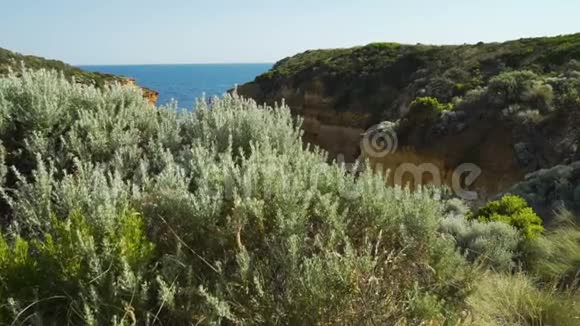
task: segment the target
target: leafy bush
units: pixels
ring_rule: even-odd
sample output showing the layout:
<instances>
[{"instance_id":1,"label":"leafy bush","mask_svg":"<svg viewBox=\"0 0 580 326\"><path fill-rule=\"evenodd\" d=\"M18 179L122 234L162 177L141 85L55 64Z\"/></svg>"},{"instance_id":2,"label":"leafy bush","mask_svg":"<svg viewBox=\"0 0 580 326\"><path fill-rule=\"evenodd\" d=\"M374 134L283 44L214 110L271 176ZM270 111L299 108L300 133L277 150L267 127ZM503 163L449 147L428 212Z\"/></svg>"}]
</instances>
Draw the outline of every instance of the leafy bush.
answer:
<instances>
[{"instance_id":1,"label":"leafy bush","mask_svg":"<svg viewBox=\"0 0 580 326\"><path fill-rule=\"evenodd\" d=\"M437 234L445 208L436 189L409 190L385 187L385 180L368 170L356 177L337 165L329 165L324 154L303 148L300 131L287 107L262 107L231 94L210 104L200 100L193 112L178 112L172 107L152 110L136 89L114 86L103 91L69 83L55 72L23 72L23 76L0 79L0 139L5 146L6 180L2 189L7 227L2 230L0 285L0 323L36 321L59 324L191 324L415 324L458 320L474 277L473 270L455 250L453 243Z\"/></svg>"},{"instance_id":2,"label":"leafy bush","mask_svg":"<svg viewBox=\"0 0 580 326\"><path fill-rule=\"evenodd\" d=\"M543 210L549 213L563 209L568 210L580 217L580 187L578 187L580 179L580 162L575 162L568 165L558 165L548 169L542 169L527 175L525 180L517 184L508 191L511 193L516 194L524 198L537 211ZM548 216L553 214L544 214Z\"/></svg>"},{"instance_id":3,"label":"leafy bush","mask_svg":"<svg viewBox=\"0 0 580 326\"><path fill-rule=\"evenodd\" d=\"M468 91L461 99L460 103L465 106L470 105L476 105L480 103L484 100L487 89L480 87L478 87Z\"/></svg>"},{"instance_id":4,"label":"leafy bush","mask_svg":"<svg viewBox=\"0 0 580 326\"><path fill-rule=\"evenodd\" d=\"M484 207L480 208L475 214L469 218L475 219L481 222L493 222L493 221L505 223L514 227L521 232L522 236L527 239L535 239L538 235L544 231L541 219L527 203L523 198L516 195L504 195L501 199L487 203Z\"/></svg>"},{"instance_id":5,"label":"leafy bush","mask_svg":"<svg viewBox=\"0 0 580 326\"><path fill-rule=\"evenodd\" d=\"M436 98L430 97L420 97L411 102L409 108L409 112L406 117L406 118L414 123L431 122L435 120L439 117L441 113L445 111L449 111L455 109L451 103L445 104L440 103Z\"/></svg>"},{"instance_id":6,"label":"leafy bush","mask_svg":"<svg viewBox=\"0 0 580 326\"><path fill-rule=\"evenodd\" d=\"M438 98L428 97L420 97L411 102L410 109L414 111L427 111L440 112L453 110L453 107L450 103L446 104L439 103Z\"/></svg>"},{"instance_id":7,"label":"leafy bush","mask_svg":"<svg viewBox=\"0 0 580 326\"><path fill-rule=\"evenodd\" d=\"M436 99L439 99L443 101L450 101L454 94L455 89L455 85L454 81L448 78L442 77L435 77L430 79L428 84L426 86L426 94Z\"/></svg>"},{"instance_id":8,"label":"leafy bush","mask_svg":"<svg viewBox=\"0 0 580 326\"><path fill-rule=\"evenodd\" d=\"M523 100L527 103L533 108L537 109L542 112L546 113L551 110L551 105L553 101L554 97L553 89L551 85L543 82L545 81L536 81L538 80L532 82L532 84L525 94L523 94Z\"/></svg>"},{"instance_id":9,"label":"leafy bush","mask_svg":"<svg viewBox=\"0 0 580 326\"><path fill-rule=\"evenodd\" d=\"M454 239L458 247L470 261L479 263L499 271L509 271L514 267L515 259L519 254L519 246L521 241L521 237L518 231L511 226L504 223L498 222L482 223L476 220L468 221L461 217L450 217L442 220L441 227L441 231L445 234L451 235Z\"/></svg>"},{"instance_id":10,"label":"leafy bush","mask_svg":"<svg viewBox=\"0 0 580 326\"><path fill-rule=\"evenodd\" d=\"M578 71L568 71L564 76L560 76L548 79L548 82L553 89L556 95L554 101L556 106L565 110L567 110L580 107L580 76L578 75Z\"/></svg>"},{"instance_id":11,"label":"leafy bush","mask_svg":"<svg viewBox=\"0 0 580 326\"><path fill-rule=\"evenodd\" d=\"M514 104L522 103L531 108L546 112L550 109L552 101L554 97L552 86L548 84L536 74L530 71L513 71L500 74L490 79L487 88L487 95L490 102L502 107L507 107Z\"/></svg>"},{"instance_id":12,"label":"leafy bush","mask_svg":"<svg viewBox=\"0 0 580 326\"><path fill-rule=\"evenodd\" d=\"M64 316L68 316L68 321L74 323L107 323L123 315L118 322L135 321L134 310L141 312L149 285L144 276L153 256L154 245L145 239L144 226L141 217L133 211L119 215L113 224L102 230L97 230L96 225L91 225L82 214L76 212L64 219L60 219L55 216L51 219L51 228L41 236L28 241L17 235L11 244L0 234L0 297L9 299L10 306L4 304L0 316L15 316L13 321L19 321L19 315L23 313L34 320L65 320Z\"/></svg>"}]
</instances>

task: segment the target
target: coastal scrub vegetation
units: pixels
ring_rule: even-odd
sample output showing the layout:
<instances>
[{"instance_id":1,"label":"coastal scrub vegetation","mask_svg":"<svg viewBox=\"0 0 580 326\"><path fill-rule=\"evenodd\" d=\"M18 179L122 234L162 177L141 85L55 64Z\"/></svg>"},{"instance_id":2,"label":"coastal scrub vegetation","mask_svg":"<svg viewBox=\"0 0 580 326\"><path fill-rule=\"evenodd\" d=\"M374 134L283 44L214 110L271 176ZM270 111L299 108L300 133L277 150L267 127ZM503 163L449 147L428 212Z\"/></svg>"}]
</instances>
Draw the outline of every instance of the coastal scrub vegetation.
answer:
<instances>
[{"instance_id":1,"label":"coastal scrub vegetation","mask_svg":"<svg viewBox=\"0 0 580 326\"><path fill-rule=\"evenodd\" d=\"M409 107L410 113L409 111L408 117L412 119L414 123L421 121L427 121L427 122L436 120L442 112L448 111L452 111L454 108L452 103L443 104L439 102L437 98L431 97L420 97L411 102Z\"/></svg>"},{"instance_id":2,"label":"coastal scrub vegetation","mask_svg":"<svg viewBox=\"0 0 580 326\"><path fill-rule=\"evenodd\" d=\"M478 210L471 218L476 219L480 222L489 222L494 221L506 223L518 229L526 239L534 239L544 231L540 217L538 216L522 197L515 195L504 195L501 199L489 202L483 207Z\"/></svg>"},{"instance_id":3,"label":"coastal scrub vegetation","mask_svg":"<svg viewBox=\"0 0 580 326\"><path fill-rule=\"evenodd\" d=\"M254 83L260 86L262 99L270 102L278 100L284 85L296 89L305 89L313 92L322 91L325 98L334 98L333 107L337 112L356 111L369 112L368 121L352 121L357 127L366 128L382 120L395 121L403 117L400 113L413 112L412 107L418 102L429 98L469 115L478 115L475 111L487 109L486 115L516 122L516 134L522 135L518 127L522 125L537 124L549 117L556 111L561 112L580 107L579 87L580 83L580 66L577 61L580 57L580 34L553 37L523 39L501 43L485 43L441 46L418 44L376 43L345 49L310 50L282 60L276 63L271 70L256 78ZM287 93L295 102L304 95L299 92L294 95ZM321 84L325 87L312 88ZM401 110L402 106L410 110Z\"/></svg>"},{"instance_id":4,"label":"coastal scrub vegetation","mask_svg":"<svg viewBox=\"0 0 580 326\"><path fill-rule=\"evenodd\" d=\"M267 107L233 94L207 101L201 98L192 112L178 112L176 105L154 108L145 101L137 88L114 85L103 88L71 83L58 71L22 71L0 79L0 179L1 183L0 284L0 324L175 325L199 324L376 325L576 325L580 315L577 276L580 269L578 227L570 222L545 232L528 232L527 224L511 223L522 219L537 224L532 211L517 197L505 197L472 218L466 205L443 189L387 187L384 178L368 169L355 176L336 164L329 164L324 152L303 146L299 125L286 106Z\"/></svg>"},{"instance_id":5,"label":"coastal scrub vegetation","mask_svg":"<svg viewBox=\"0 0 580 326\"><path fill-rule=\"evenodd\" d=\"M67 64L58 60L53 60L31 55L25 55L0 48L0 75L7 75L11 70L15 72L20 72L23 65L30 69L51 69L60 71L68 78L74 78L76 82L95 85L99 87L103 87L114 82L122 82L124 78L110 74L85 71L79 68Z\"/></svg>"}]
</instances>

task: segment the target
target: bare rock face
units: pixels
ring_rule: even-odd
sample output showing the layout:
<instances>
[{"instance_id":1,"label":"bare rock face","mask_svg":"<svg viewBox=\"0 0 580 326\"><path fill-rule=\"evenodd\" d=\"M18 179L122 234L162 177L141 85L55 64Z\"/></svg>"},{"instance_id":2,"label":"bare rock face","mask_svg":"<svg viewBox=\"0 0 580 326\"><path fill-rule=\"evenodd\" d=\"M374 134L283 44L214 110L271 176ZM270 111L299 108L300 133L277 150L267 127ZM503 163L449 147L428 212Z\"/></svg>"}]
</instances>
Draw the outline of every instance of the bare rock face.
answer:
<instances>
[{"instance_id":1,"label":"bare rock face","mask_svg":"<svg viewBox=\"0 0 580 326\"><path fill-rule=\"evenodd\" d=\"M491 197L521 180L526 173L526 168L520 165L514 149L514 140L509 125L490 121L479 122L475 121L458 123L445 134L437 134L436 126L417 125L398 129L391 134L374 136L367 134L368 129L373 127L373 123L380 123L373 111L339 111L335 109L336 99L326 96L319 85L316 89L303 89L292 91L287 87L281 88L281 93L274 97L278 101L285 98L293 113L303 118L304 140L320 147L329 152L329 158L340 161L353 162L358 159L369 160L373 168L387 174L389 184L442 184L451 187L453 174L461 164L470 163L478 165L482 171L481 175L470 188L478 190L480 201ZM417 181L411 170L399 177L395 174L410 165L422 169L436 167L434 171L424 171ZM237 89L240 94L253 97L266 102L272 102L270 98L264 98L262 94L246 92L247 86L255 89L255 83ZM383 144L386 148L374 143L380 142L381 138L388 142L396 142L396 144Z\"/></svg>"},{"instance_id":2,"label":"bare rock face","mask_svg":"<svg viewBox=\"0 0 580 326\"><path fill-rule=\"evenodd\" d=\"M511 145L513 141L510 130L505 126L497 125L490 128L479 126L468 127L462 132L441 137L426 138L421 134L426 131L421 127L411 130L379 136L375 136L375 139L382 137L389 142L397 141L397 145L388 143L383 147L373 146L373 138L362 137L361 150L363 157L369 160L374 169L388 174L388 184L408 185L428 184L439 185L445 185L451 188L457 187L457 181L461 185L468 171L462 171L462 168L469 167L477 171L477 178L467 186L471 190L476 190L478 195L474 200L485 201L522 179L526 172L517 162Z\"/></svg>"},{"instance_id":3,"label":"bare rock face","mask_svg":"<svg viewBox=\"0 0 580 326\"><path fill-rule=\"evenodd\" d=\"M156 104L159 96L159 92L156 91L148 88L143 87L139 87L142 89L143 93L143 97L151 104Z\"/></svg>"},{"instance_id":4,"label":"bare rock face","mask_svg":"<svg viewBox=\"0 0 580 326\"><path fill-rule=\"evenodd\" d=\"M308 51L280 61L270 71L237 88L238 94L269 104L285 101L295 115L302 116L305 140L328 151L330 158L350 162L359 159L368 159L375 170L389 171L389 183L412 184L438 183L454 187L454 179L467 163L481 169L477 179L468 188L477 192L481 201L508 190L534 171L580 160L578 148L580 141L580 72L580 65L574 60L580 60L580 34L553 38L527 39L503 43L454 46L416 46L387 43L377 43L357 48ZM413 108L417 98L432 104L432 108L420 114ZM568 44L570 51L554 54L549 49L559 42ZM419 167L417 175L400 167ZM467 187L464 173L458 182ZM387 125L389 132L375 132Z\"/></svg>"},{"instance_id":5,"label":"bare rock face","mask_svg":"<svg viewBox=\"0 0 580 326\"><path fill-rule=\"evenodd\" d=\"M135 79L131 78L123 78L121 83L124 85L129 85L138 87L142 90L143 94L143 97L151 104L156 104L157 101L159 96L159 92L156 91L148 88L137 85Z\"/></svg>"}]
</instances>

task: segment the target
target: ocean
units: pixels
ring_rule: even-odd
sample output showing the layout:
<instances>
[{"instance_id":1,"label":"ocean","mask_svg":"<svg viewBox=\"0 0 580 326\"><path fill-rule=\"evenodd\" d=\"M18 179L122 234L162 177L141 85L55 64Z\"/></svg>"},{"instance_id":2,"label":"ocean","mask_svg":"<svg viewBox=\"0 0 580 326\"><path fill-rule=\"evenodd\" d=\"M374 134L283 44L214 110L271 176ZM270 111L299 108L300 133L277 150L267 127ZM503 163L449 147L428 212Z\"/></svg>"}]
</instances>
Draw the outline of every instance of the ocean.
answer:
<instances>
[{"instance_id":1,"label":"ocean","mask_svg":"<svg viewBox=\"0 0 580 326\"><path fill-rule=\"evenodd\" d=\"M159 94L158 105L166 104L173 99L177 101L179 108L191 109L194 105L195 99L205 94L206 97L217 95L222 95L237 84L239 85L253 80L257 76L265 72L272 67L272 64L184 64L166 65L101 65L79 66L80 68L90 71L109 73L135 78L138 85L156 90Z\"/></svg>"}]
</instances>

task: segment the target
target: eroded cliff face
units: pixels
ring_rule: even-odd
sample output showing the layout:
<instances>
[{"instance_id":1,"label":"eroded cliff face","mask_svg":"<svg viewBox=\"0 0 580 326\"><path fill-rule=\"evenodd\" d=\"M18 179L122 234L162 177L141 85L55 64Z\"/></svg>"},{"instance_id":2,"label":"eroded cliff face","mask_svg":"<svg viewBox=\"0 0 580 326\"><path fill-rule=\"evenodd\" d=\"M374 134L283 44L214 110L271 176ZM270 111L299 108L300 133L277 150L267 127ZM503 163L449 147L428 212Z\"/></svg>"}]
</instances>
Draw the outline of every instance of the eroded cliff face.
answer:
<instances>
[{"instance_id":1,"label":"eroded cliff face","mask_svg":"<svg viewBox=\"0 0 580 326\"><path fill-rule=\"evenodd\" d=\"M305 141L321 147L329 153L329 158L352 162L360 156L360 150L359 145L362 133L366 130L365 126L371 121L368 113L348 111L341 112L336 110L336 98L326 92L324 81L315 80L306 87L294 88L290 85L283 85L273 94L266 94L257 83L251 83L239 86L237 90L240 95L253 98L260 102L272 104L283 101L289 106L293 114L300 116L303 120L302 125Z\"/></svg>"},{"instance_id":2,"label":"eroded cliff face","mask_svg":"<svg viewBox=\"0 0 580 326\"><path fill-rule=\"evenodd\" d=\"M401 185L434 184L453 186L453 175L462 164L469 163L477 165L481 170L481 175L467 188L477 191L479 200L484 201L524 179L525 174L533 170L519 163L514 150L515 142L510 127L497 121L472 121L459 132L446 135L431 135L426 126L417 125L387 136L397 144L386 144L392 148L376 148L375 139L365 137L365 132L376 123L381 122L371 110L336 111L336 98L326 95L322 82L314 82L311 87L291 89L287 86L281 87L280 93L273 97L274 101L260 93L256 93L256 84L245 85L237 89L241 95L255 98L259 101L272 102L284 99L294 113L303 118L304 140L328 151L330 160L350 162L368 160L374 169L388 174L388 183ZM408 108L402 107L397 110L403 116ZM418 178L412 171L422 171Z\"/></svg>"},{"instance_id":3,"label":"eroded cliff face","mask_svg":"<svg viewBox=\"0 0 580 326\"><path fill-rule=\"evenodd\" d=\"M159 96L159 92L156 91L148 88L142 87L140 88L142 89L144 98L151 104L156 104L157 101Z\"/></svg>"},{"instance_id":4,"label":"eroded cliff face","mask_svg":"<svg viewBox=\"0 0 580 326\"><path fill-rule=\"evenodd\" d=\"M474 125L460 133L424 141L418 141L419 134L426 132L420 127L397 135L397 148L378 148L369 144L369 139L364 136L360 143L362 157L369 160L373 169L388 174L388 184L409 185L413 186L420 184L446 185L460 196L462 191L473 191L477 192L477 198L465 198L482 202L488 200L523 179L526 173L526 168L521 165L514 153L512 131L504 125ZM476 173L475 181L465 184L465 178L471 173Z\"/></svg>"},{"instance_id":5,"label":"eroded cliff face","mask_svg":"<svg viewBox=\"0 0 580 326\"><path fill-rule=\"evenodd\" d=\"M573 53L545 66L544 58L551 54L541 46L543 41L533 39L520 41L532 47L532 52L521 50L512 43L450 47L410 46L387 44L348 49L309 51L281 61L269 72L238 88L239 94L267 104L284 101L295 114L302 117L305 140L328 151L330 158L350 162L360 159L368 159L375 170L390 171L389 183L417 183L416 176L409 172L401 173L401 166L431 169L420 174L420 184L439 183L453 187L453 176L462 164L473 164L481 170L481 174L468 188L477 192L480 200L486 200L524 180L527 173L579 160L580 131L576 127L580 121L580 107L562 100L564 84L580 91L580 83L570 76L570 65L578 55ZM368 146L367 131L385 120L395 126L396 148L386 148L386 154ZM450 111L436 112L428 122L414 117L410 107L413 100L423 96L435 98L449 107ZM510 95L511 88L501 89L503 78L513 85L522 94ZM514 70L523 72L503 77L502 72ZM527 72L537 66L542 66L542 73ZM580 36L575 34L575 38L580 54ZM465 186L465 174L458 180Z\"/></svg>"}]
</instances>

